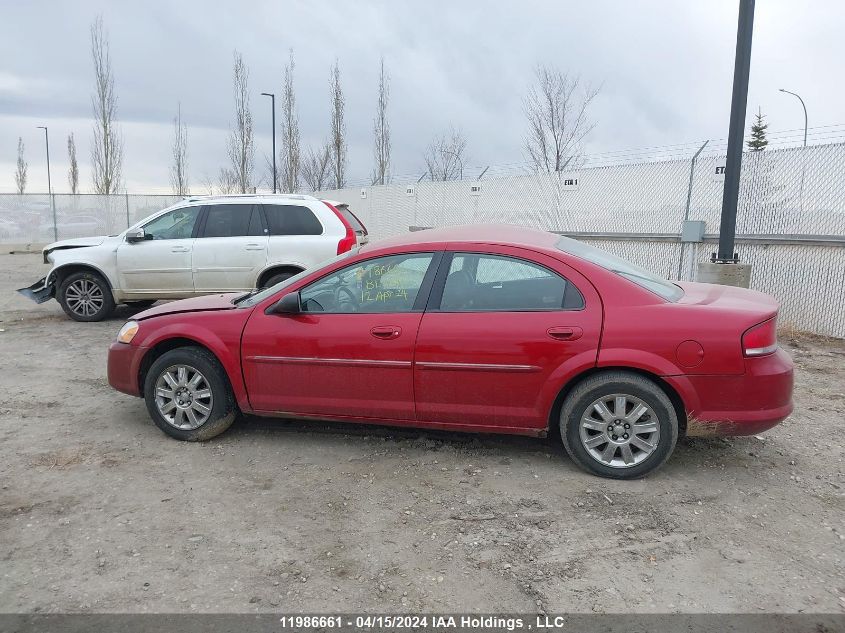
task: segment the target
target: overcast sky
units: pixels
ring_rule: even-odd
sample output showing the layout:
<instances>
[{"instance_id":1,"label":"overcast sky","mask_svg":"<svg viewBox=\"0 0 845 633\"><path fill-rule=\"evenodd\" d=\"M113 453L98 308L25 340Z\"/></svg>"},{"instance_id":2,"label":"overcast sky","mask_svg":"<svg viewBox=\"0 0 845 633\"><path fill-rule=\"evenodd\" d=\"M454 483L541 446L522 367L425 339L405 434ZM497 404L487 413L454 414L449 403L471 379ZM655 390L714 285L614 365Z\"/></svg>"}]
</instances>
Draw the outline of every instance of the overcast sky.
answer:
<instances>
[{"instance_id":1,"label":"overcast sky","mask_svg":"<svg viewBox=\"0 0 845 633\"><path fill-rule=\"evenodd\" d=\"M100 13L109 36L122 133L125 144L124 179L129 192L168 191L172 121L179 101L189 129L189 178L195 192L226 163L226 140L233 112L231 77L233 49L241 52L249 68L255 126L257 171L263 173L270 146L269 100L260 92L280 92L288 48L296 55L295 87L304 147L326 139L329 121L329 67L338 58L346 97L350 181L361 182L372 170L372 133L379 57L383 55L391 80L390 116L394 174L423 173L421 152L432 137L454 125L468 138L466 166L508 165L524 161L522 101L537 63L551 64L603 87L590 113L597 124L585 146L592 153L687 143L727 137L738 0L663 1L471 2L348 2L326 1L209 2L202 0L123 2L92 1L0 0L0 191L13 192L17 137L23 137L29 169L28 191L47 191L42 125L49 125L54 191L68 191L66 140L71 131L77 139L83 192L91 190L90 163L92 70L89 27ZM811 128L845 123L843 74L845 3L835 0L800 3L788 0L757 1L748 115L761 106L773 132L803 127L803 115L798 100L777 91L781 86L802 94L809 109ZM815 129L817 143L830 139L823 129Z\"/></svg>"}]
</instances>

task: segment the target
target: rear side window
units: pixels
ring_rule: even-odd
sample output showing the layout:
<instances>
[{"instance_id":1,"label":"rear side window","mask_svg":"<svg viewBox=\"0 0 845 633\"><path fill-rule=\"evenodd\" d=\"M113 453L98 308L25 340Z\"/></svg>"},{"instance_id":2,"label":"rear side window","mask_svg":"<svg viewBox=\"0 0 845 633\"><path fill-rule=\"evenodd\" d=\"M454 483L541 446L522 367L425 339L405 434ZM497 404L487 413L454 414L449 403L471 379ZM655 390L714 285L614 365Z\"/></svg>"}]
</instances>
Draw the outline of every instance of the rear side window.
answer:
<instances>
[{"instance_id":1,"label":"rear side window","mask_svg":"<svg viewBox=\"0 0 845 633\"><path fill-rule=\"evenodd\" d=\"M683 289L675 284L645 269L605 251L583 243L570 238L561 237L556 246L559 250L581 258L608 270L645 289L650 291L668 301L675 302L685 295Z\"/></svg>"},{"instance_id":2,"label":"rear side window","mask_svg":"<svg viewBox=\"0 0 845 633\"><path fill-rule=\"evenodd\" d=\"M341 205L336 207L343 217L347 220L355 232L360 234L367 235L367 230L366 228L349 208L347 205Z\"/></svg>"},{"instance_id":3,"label":"rear side window","mask_svg":"<svg viewBox=\"0 0 845 633\"><path fill-rule=\"evenodd\" d=\"M219 205L210 205L206 207L206 216L203 229L199 236L204 238L246 236L259 236L264 234L259 206L243 204L223 204Z\"/></svg>"},{"instance_id":4,"label":"rear side window","mask_svg":"<svg viewBox=\"0 0 845 633\"><path fill-rule=\"evenodd\" d=\"M439 310L447 312L509 311L576 310L584 307L583 297L574 285L556 273L544 267L525 260L503 256L465 253L455 253L446 278Z\"/></svg>"},{"instance_id":5,"label":"rear side window","mask_svg":"<svg viewBox=\"0 0 845 633\"><path fill-rule=\"evenodd\" d=\"M307 207L296 205L265 205L264 208L271 235L320 235L324 232L322 225L312 211Z\"/></svg>"}]
</instances>

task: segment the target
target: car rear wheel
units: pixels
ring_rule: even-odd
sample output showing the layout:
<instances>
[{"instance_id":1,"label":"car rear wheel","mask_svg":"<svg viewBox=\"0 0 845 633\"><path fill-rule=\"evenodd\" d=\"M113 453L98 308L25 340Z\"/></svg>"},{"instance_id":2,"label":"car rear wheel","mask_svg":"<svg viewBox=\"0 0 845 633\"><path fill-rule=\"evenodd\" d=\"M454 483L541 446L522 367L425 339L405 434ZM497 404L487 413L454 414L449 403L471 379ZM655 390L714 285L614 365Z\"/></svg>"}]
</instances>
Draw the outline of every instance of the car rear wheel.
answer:
<instances>
[{"instance_id":1,"label":"car rear wheel","mask_svg":"<svg viewBox=\"0 0 845 633\"><path fill-rule=\"evenodd\" d=\"M99 321L107 317L113 311L115 304L109 285L103 278L93 272L82 271L70 275L63 280L59 287L57 299L67 315L76 321L87 322Z\"/></svg>"},{"instance_id":2,"label":"car rear wheel","mask_svg":"<svg viewBox=\"0 0 845 633\"><path fill-rule=\"evenodd\" d=\"M632 373L615 371L596 375L585 380L574 388L563 404L560 421L561 437L569 455L583 468L599 476L618 479L631 479L641 477L655 470L666 461L674 449L678 434L678 421L675 409L665 392L650 379Z\"/></svg>"},{"instance_id":3,"label":"car rear wheel","mask_svg":"<svg viewBox=\"0 0 845 633\"><path fill-rule=\"evenodd\" d=\"M149 414L160 429L172 437L186 441L202 441L210 439L226 431L234 421L237 411L233 395L225 372L215 357L205 349L194 347L182 347L167 352L154 361L146 376L144 387L144 395Z\"/></svg>"},{"instance_id":4,"label":"car rear wheel","mask_svg":"<svg viewBox=\"0 0 845 633\"><path fill-rule=\"evenodd\" d=\"M278 273L270 277L263 282L261 289L269 288L293 276L298 273L290 271Z\"/></svg>"}]
</instances>

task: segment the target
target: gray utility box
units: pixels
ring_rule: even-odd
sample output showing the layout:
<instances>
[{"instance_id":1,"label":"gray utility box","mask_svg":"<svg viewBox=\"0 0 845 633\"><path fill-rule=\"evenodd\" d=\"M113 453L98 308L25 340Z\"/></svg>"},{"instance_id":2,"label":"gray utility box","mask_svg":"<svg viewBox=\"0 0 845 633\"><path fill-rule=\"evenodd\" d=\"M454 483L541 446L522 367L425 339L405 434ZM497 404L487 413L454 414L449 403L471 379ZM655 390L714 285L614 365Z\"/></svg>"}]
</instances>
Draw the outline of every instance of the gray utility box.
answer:
<instances>
[{"instance_id":1,"label":"gray utility box","mask_svg":"<svg viewBox=\"0 0 845 633\"><path fill-rule=\"evenodd\" d=\"M705 222L696 220L685 220L682 225L681 240L683 242L694 242L698 243L703 242L705 231Z\"/></svg>"}]
</instances>

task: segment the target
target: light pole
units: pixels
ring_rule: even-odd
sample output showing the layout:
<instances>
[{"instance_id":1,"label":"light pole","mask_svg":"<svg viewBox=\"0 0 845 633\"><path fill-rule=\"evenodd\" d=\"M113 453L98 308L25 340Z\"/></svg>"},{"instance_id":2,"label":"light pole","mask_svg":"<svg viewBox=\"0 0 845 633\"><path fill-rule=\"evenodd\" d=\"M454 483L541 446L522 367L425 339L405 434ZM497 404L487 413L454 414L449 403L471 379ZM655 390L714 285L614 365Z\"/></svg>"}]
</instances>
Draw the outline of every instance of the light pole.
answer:
<instances>
[{"instance_id":1,"label":"light pole","mask_svg":"<svg viewBox=\"0 0 845 633\"><path fill-rule=\"evenodd\" d=\"M57 230L57 224L55 204L52 192L50 167L49 146L48 128L45 126L37 126L38 129L43 129L45 134L46 153L48 182L48 192L50 199L53 218L54 240L58 241Z\"/></svg>"},{"instance_id":2,"label":"light pole","mask_svg":"<svg viewBox=\"0 0 845 633\"><path fill-rule=\"evenodd\" d=\"M267 96L271 98L272 116L272 155L273 177L273 192L274 194L278 191L276 187L277 181L276 152L276 138L275 115L275 97L274 93L261 93L262 96Z\"/></svg>"},{"instance_id":3,"label":"light pole","mask_svg":"<svg viewBox=\"0 0 845 633\"><path fill-rule=\"evenodd\" d=\"M805 121L804 132L803 146L806 148L807 142L808 119L806 106L802 98L796 93L781 88L779 91L795 96L800 101L803 108Z\"/></svg>"}]
</instances>

